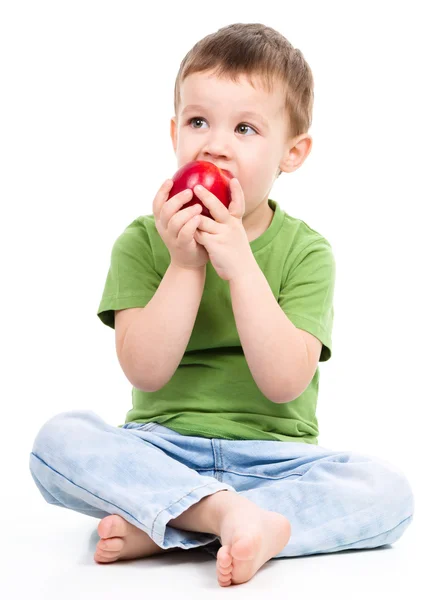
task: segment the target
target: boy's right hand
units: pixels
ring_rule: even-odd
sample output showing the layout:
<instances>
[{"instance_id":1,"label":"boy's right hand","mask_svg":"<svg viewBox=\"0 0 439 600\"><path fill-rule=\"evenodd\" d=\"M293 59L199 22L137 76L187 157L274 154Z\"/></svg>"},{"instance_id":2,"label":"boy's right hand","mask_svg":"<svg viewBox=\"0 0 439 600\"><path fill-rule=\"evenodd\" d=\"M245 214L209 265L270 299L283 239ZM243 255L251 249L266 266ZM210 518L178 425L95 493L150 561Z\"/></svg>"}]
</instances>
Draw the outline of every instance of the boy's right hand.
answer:
<instances>
[{"instance_id":1,"label":"boy's right hand","mask_svg":"<svg viewBox=\"0 0 439 600\"><path fill-rule=\"evenodd\" d=\"M191 200L193 193L191 189L184 190L168 200L169 193L172 188L173 180L167 180L160 188L153 201L153 211L157 231L170 252L171 258L171 263L183 268L192 269L204 266L209 260L209 256L204 246L195 241L194 236L199 221L195 218L202 212L202 207L198 204L179 210L182 206Z\"/></svg>"}]
</instances>

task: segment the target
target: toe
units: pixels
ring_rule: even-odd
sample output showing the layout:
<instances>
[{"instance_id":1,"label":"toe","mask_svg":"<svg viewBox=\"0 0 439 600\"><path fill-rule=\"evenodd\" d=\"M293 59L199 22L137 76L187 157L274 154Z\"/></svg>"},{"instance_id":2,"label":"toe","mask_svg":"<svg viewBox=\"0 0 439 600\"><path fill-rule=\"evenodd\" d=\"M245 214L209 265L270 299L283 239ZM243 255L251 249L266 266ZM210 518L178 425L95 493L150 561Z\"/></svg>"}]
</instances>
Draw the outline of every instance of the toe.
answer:
<instances>
[{"instance_id":1,"label":"toe","mask_svg":"<svg viewBox=\"0 0 439 600\"><path fill-rule=\"evenodd\" d=\"M98 533L101 538L108 538L116 536L120 537L125 536L127 532L126 521L118 515L109 515L102 519L99 524L97 529Z\"/></svg>"},{"instance_id":2,"label":"toe","mask_svg":"<svg viewBox=\"0 0 439 600\"><path fill-rule=\"evenodd\" d=\"M95 562L100 563L107 563L116 561L118 556L119 556L119 553L100 551L96 551L94 558Z\"/></svg>"},{"instance_id":3,"label":"toe","mask_svg":"<svg viewBox=\"0 0 439 600\"><path fill-rule=\"evenodd\" d=\"M231 567L225 568L218 568L217 570L217 574L220 575L228 575L230 576L233 570L233 565L229 566Z\"/></svg>"},{"instance_id":4,"label":"toe","mask_svg":"<svg viewBox=\"0 0 439 600\"><path fill-rule=\"evenodd\" d=\"M227 568L231 566L232 562L232 557L230 553L230 546L226 545L220 548L217 553L217 562L219 567L223 568Z\"/></svg>"},{"instance_id":5,"label":"toe","mask_svg":"<svg viewBox=\"0 0 439 600\"><path fill-rule=\"evenodd\" d=\"M220 584L224 584L229 585L231 582L231 575L218 575L218 581Z\"/></svg>"},{"instance_id":6,"label":"toe","mask_svg":"<svg viewBox=\"0 0 439 600\"><path fill-rule=\"evenodd\" d=\"M121 551L124 545L124 542L122 538L114 537L108 539L104 539L97 543L97 547L99 550L112 552L117 551Z\"/></svg>"}]
</instances>

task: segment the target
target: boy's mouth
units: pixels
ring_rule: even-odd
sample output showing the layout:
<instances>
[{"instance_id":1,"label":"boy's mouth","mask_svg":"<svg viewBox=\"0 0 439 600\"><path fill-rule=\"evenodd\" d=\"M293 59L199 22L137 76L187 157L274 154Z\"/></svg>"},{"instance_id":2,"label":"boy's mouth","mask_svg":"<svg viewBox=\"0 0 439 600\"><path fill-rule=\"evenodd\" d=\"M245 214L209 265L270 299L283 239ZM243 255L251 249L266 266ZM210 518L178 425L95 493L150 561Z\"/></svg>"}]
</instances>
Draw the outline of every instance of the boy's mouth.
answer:
<instances>
[{"instance_id":1,"label":"boy's mouth","mask_svg":"<svg viewBox=\"0 0 439 600\"><path fill-rule=\"evenodd\" d=\"M229 169L221 167L221 166L216 164L211 161L207 161L210 162L212 162L217 168L229 175L230 178L234 178L235 176Z\"/></svg>"},{"instance_id":2,"label":"boy's mouth","mask_svg":"<svg viewBox=\"0 0 439 600\"><path fill-rule=\"evenodd\" d=\"M217 168L220 168L222 172L226 173L231 179L235 177L233 173L229 170L225 168L219 167Z\"/></svg>"}]
</instances>

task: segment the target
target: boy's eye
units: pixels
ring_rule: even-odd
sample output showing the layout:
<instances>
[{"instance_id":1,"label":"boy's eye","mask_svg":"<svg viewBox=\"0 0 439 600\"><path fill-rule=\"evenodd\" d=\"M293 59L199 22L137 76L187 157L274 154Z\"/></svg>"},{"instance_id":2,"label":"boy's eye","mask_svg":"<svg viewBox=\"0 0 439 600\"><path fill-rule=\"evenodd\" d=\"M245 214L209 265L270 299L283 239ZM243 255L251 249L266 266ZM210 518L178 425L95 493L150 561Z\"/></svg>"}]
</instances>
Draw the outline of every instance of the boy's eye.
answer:
<instances>
[{"instance_id":1,"label":"boy's eye","mask_svg":"<svg viewBox=\"0 0 439 600\"><path fill-rule=\"evenodd\" d=\"M191 126L193 121L206 121L202 118L198 117L194 117L190 119L189 120L188 122ZM238 127L241 126L251 129L257 134L257 131L251 126L244 123L239 123ZM196 128L198 128L197 126Z\"/></svg>"}]
</instances>

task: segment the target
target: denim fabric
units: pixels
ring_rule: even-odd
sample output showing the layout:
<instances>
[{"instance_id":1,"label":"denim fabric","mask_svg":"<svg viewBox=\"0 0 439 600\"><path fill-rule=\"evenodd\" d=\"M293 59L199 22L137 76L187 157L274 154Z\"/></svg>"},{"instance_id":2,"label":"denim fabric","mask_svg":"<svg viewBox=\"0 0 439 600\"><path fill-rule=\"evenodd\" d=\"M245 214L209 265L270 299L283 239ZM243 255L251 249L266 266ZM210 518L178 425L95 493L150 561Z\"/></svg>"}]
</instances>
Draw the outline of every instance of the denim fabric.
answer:
<instances>
[{"instance_id":1,"label":"denim fabric","mask_svg":"<svg viewBox=\"0 0 439 600\"><path fill-rule=\"evenodd\" d=\"M372 456L346 451L335 451L307 443L253 440L229 440L182 435L156 423L127 423L121 429L110 425L92 411L70 411L56 415L44 424L35 438L29 464L32 476L45 501L100 519L110 514L118 514L145 532L163 549L176 548L189 549L200 547L215 556L221 545L219 536L181 530L166 524L204 497L221 490L235 491L265 509L284 514L292 524L290 541L275 558L324 553L352 549L373 548L397 541L413 519L414 501L411 487L404 474L392 464Z\"/></svg>"}]
</instances>

